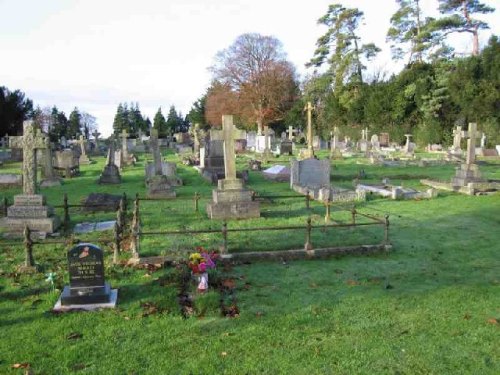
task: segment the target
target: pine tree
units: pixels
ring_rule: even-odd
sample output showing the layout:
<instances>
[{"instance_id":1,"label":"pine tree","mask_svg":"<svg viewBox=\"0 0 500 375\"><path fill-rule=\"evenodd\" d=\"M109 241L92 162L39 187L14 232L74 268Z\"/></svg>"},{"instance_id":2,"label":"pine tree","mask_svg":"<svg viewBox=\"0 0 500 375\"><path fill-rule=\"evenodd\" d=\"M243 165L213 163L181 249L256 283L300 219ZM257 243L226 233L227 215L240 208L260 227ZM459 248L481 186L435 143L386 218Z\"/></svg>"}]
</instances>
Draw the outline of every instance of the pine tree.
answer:
<instances>
[{"instance_id":1,"label":"pine tree","mask_svg":"<svg viewBox=\"0 0 500 375\"><path fill-rule=\"evenodd\" d=\"M67 136L71 138L76 139L79 134L82 134L82 130L81 115L79 112L77 107L75 107L73 111L70 114L68 124L68 129Z\"/></svg>"},{"instance_id":2,"label":"pine tree","mask_svg":"<svg viewBox=\"0 0 500 375\"><path fill-rule=\"evenodd\" d=\"M166 122L164 117L161 111L161 107L160 107L155 115L153 122L153 127L158 130L159 137L166 138L168 135L168 130Z\"/></svg>"}]
</instances>

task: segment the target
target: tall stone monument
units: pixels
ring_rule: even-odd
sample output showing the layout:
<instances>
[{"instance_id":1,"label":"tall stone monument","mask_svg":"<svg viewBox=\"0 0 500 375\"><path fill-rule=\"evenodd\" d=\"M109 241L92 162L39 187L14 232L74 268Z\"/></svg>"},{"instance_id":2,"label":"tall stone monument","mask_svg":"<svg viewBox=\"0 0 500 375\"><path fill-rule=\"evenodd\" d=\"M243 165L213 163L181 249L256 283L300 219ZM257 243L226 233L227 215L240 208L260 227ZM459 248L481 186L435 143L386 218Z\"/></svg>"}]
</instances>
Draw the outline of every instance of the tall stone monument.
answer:
<instances>
[{"instance_id":1,"label":"tall stone monument","mask_svg":"<svg viewBox=\"0 0 500 375\"><path fill-rule=\"evenodd\" d=\"M154 164L154 174L147 178L146 182L148 190L147 194L149 198L175 198L176 194L172 186L169 182L167 176L163 172L161 156L159 145L158 136L158 129L151 129L150 145L153 156Z\"/></svg>"},{"instance_id":2,"label":"tall stone monument","mask_svg":"<svg viewBox=\"0 0 500 375\"><path fill-rule=\"evenodd\" d=\"M313 158L314 156L313 138L312 123L312 110L314 110L314 108L311 103L312 102L308 102L304 110L307 111L307 148L306 150L302 149L300 155L302 159Z\"/></svg>"},{"instance_id":3,"label":"tall stone monument","mask_svg":"<svg viewBox=\"0 0 500 375\"><path fill-rule=\"evenodd\" d=\"M25 121L23 125L23 136L10 137L10 148L22 148L23 152L23 194L14 196L14 205L8 208L7 221L8 231L18 233L22 232L26 226L33 232L39 232L52 233L60 226L60 221L58 217L53 214L53 208L46 205L45 197L37 192L36 150L46 148L47 144L45 139L36 128L33 121Z\"/></svg>"},{"instance_id":4,"label":"tall stone monument","mask_svg":"<svg viewBox=\"0 0 500 375\"><path fill-rule=\"evenodd\" d=\"M235 133L239 131L233 125L233 115L222 115L223 131L223 144L224 158L225 178L218 181L218 188L213 191L213 201L207 205L206 210L210 219L237 219L254 218L260 216L260 209L259 202L252 201L252 193L243 187L243 180L236 178L236 170L234 144L234 140L237 136Z\"/></svg>"}]
</instances>

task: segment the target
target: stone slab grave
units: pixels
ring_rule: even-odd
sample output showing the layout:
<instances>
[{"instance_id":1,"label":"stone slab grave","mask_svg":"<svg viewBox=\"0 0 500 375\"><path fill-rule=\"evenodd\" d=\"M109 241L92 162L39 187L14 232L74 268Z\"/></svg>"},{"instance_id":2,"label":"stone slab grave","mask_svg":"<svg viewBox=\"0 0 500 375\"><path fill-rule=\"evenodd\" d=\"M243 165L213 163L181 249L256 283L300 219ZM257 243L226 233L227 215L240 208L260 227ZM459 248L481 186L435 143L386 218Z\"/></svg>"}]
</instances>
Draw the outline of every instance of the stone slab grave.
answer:
<instances>
[{"instance_id":1,"label":"stone slab grave","mask_svg":"<svg viewBox=\"0 0 500 375\"><path fill-rule=\"evenodd\" d=\"M69 274L69 285L65 286L61 295L53 309L55 311L63 311L73 309L94 310L104 308L115 308L117 300L118 289L111 289L110 284L105 281L103 252L98 246L88 243L83 243L77 245L68 251L67 255Z\"/></svg>"},{"instance_id":2,"label":"stone slab grave","mask_svg":"<svg viewBox=\"0 0 500 375\"><path fill-rule=\"evenodd\" d=\"M116 222L115 220L110 220L112 221L94 222L85 222L76 224L74 228L73 229L73 233L77 233L80 234L84 233L97 232L109 230L113 230Z\"/></svg>"},{"instance_id":3,"label":"stone slab grave","mask_svg":"<svg viewBox=\"0 0 500 375\"><path fill-rule=\"evenodd\" d=\"M146 165L146 174L147 196L150 198L176 198L176 193L173 188L163 168L164 164L161 159L160 149L158 139L158 132L156 128L151 130L150 146L153 156L154 161L151 166ZM175 171L172 172L170 180L175 180ZM147 174L149 169L149 175Z\"/></svg>"},{"instance_id":4,"label":"stone slab grave","mask_svg":"<svg viewBox=\"0 0 500 375\"><path fill-rule=\"evenodd\" d=\"M256 142L257 133L254 131L251 131L247 132L246 142L246 146L248 150L254 151L256 147Z\"/></svg>"},{"instance_id":5,"label":"stone slab grave","mask_svg":"<svg viewBox=\"0 0 500 375\"><path fill-rule=\"evenodd\" d=\"M222 116L223 130L223 144L224 156L225 178L218 181L218 188L212 192L212 202L208 203L206 207L207 214L210 219L240 219L260 217L260 207L259 202L253 201L251 192L243 187L243 180L236 178L236 168L234 146L235 133L236 133L233 123L233 116L229 115Z\"/></svg>"},{"instance_id":6,"label":"stone slab grave","mask_svg":"<svg viewBox=\"0 0 500 375\"><path fill-rule=\"evenodd\" d=\"M66 149L61 151L55 151L54 156L54 162L53 167L59 175L65 178L71 178L76 176L80 174L79 166L79 158L72 149Z\"/></svg>"},{"instance_id":7,"label":"stone slab grave","mask_svg":"<svg viewBox=\"0 0 500 375\"><path fill-rule=\"evenodd\" d=\"M115 160L114 142L112 140L109 147L106 164L98 180L98 184L121 184L121 176L119 171L119 167L116 165Z\"/></svg>"},{"instance_id":8,"label":"stone slab grave","mask_svg":"<svg viewBox=\"0 0 500 375\"><path fill-rule=\"evenodd\" d=\"M409 188L405 188L401 186L395 186L387 184L377 185L357 184L356 191L375 194L379 195L383 197L388 197L394 200L422 199L429 199L434 198L438 196L437 190L433 188L428 189L424 192L419 191L415 189Z\"/></svg>"},{"instance_id":9,"label":"stone slab grave","mask_svg":"<svg viewBox=\"0 0 500 375\"><path fill-rule=\"evenodd\" d=\"M291 172L289 167L281 165L273 165L273 166L263 171L263 175L266 179L279 182L287 182L290 180Z\"/></svg>"},{"instance_id":10,"label":"stone slab grave","mask_svg":"<svg viewBox=\"0 0 500 375\"><path fill-rule=\"evenodd\" d=\"M45 198L43 195L37 194L36 150L45 148L47 144L45 138L36 127L33 121L24 121L23 126L23 136L9 138L10 148L22 148L23 152L23 194L14 196L14 205L8 207L7 216L7 225L9 234L20 234L27 226L32 232L41 234L48 233L54 233L60 225L60 219L54 215L53 208L46 205Z\"/></svg>"}]
</instances>

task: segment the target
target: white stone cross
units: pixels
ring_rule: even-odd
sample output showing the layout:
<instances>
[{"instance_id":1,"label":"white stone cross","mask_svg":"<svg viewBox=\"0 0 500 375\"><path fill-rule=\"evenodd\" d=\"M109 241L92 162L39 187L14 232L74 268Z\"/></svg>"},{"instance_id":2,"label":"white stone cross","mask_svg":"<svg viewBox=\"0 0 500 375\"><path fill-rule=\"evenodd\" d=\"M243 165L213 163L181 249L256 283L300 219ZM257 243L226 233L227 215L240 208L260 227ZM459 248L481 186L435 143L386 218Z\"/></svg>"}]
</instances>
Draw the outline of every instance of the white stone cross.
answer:
<instances>
[{"instance_id":1,"label":"white stone cross","mask_svg":"<svg viewBox=\"0 0 500 375\"><path fill-rule=\"evenodd\" d=\"M37 175L36 170L36 149L42 149L46 148L45 138L35 126L34 121L28 120L30 121L24 121L23 126L23 136L13 136L9 137L9 143L11 148L23 148L23 194L28 195L36 195L36 179Z\"/></svg>"},{"instance_id":2,"label":"white stone cross","mask_svg":"<svg viewBox=\"0 0 500 375\"><path fill-rule=\"evenodd\" d=\"M291 142L293 139L293 134L296 129L293 128L293 126L289 126L287 133L288 131L288 138Z\"/></svg>"},{"instance_id":3,"label":"white stone cross","mask_svg":"<svg viewBox=\"0 0 500 375\"><path fill-rule=\"evenodd\" d=\"M82 134L81 136L80 134L78 142L81 148L81 154L85 156L86 155L85 144L86 142Z\"/></svg>"}]
</instances>

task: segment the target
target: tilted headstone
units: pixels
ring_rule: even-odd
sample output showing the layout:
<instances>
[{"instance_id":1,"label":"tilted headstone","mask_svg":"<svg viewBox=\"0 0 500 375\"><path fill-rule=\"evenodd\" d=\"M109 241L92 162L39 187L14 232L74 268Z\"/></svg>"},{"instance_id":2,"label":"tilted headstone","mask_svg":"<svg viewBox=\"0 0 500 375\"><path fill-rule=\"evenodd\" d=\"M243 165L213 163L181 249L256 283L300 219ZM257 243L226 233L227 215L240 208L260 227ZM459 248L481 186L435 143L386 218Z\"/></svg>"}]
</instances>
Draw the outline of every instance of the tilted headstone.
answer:
<instances>
[{"instance_id":1,"label":"tilted headstone","mask_svg":"<svg viewBox=\"0 0 500 375\"><path fill-rule=\"evenodd\" d=\"M72 149L66 149L61 151L55 151L55 160L54 169L58 171L60 175L62 175L66 178L70 178L79 175L79 158Z\"/></svg>"},{"instance_id":2,"label":"tilted headstone","mask_svg":"<svg viewBox=\"0 0 500 375\"><path fill-rule=\"evenodd\" d=\"M53 162L52 149L49 137L45 137L44 161L43 166L44 172L44 177L40 184L41 187L60 186L61 184L61 180L56 174L53 166Z\"/></svg>"}]
</instances>

